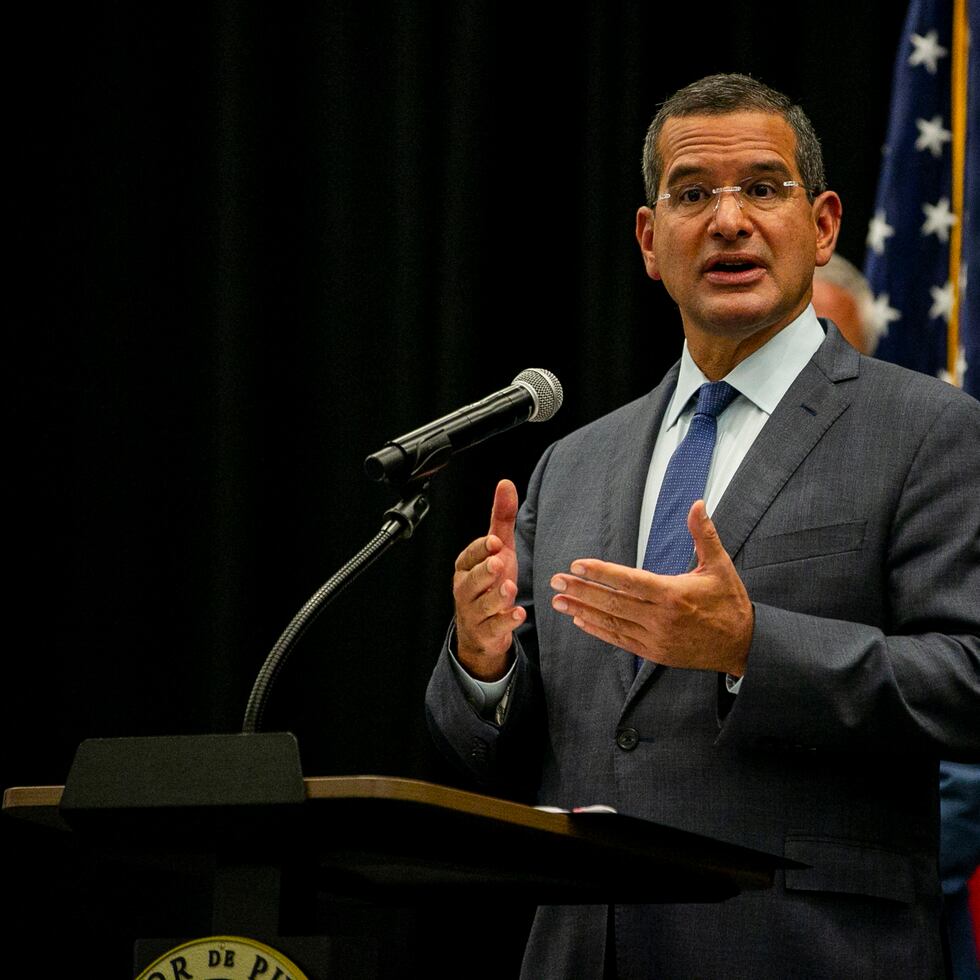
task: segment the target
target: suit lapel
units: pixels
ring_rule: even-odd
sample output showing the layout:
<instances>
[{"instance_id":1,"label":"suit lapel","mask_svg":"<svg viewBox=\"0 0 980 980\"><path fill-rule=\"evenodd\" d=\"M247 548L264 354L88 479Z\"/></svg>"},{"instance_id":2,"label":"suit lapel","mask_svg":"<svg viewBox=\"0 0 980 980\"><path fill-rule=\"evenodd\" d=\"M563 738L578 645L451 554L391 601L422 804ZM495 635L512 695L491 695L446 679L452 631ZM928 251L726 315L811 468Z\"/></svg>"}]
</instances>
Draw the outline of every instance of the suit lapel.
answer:
<instances>
[{"instance_id":1,"label":"suit lapel","mask_svg":"<svg viewBox=\"0 0 980 980\"><path fill-rule=\"evenodd\" d=\"M837 382L858 375L858 354L834 331L828 337L785 394L743 460L718 504L712 517L726 550L734 558L769 507L796 470L850 403L850 395Z\"/></svg>"}]
</instances>

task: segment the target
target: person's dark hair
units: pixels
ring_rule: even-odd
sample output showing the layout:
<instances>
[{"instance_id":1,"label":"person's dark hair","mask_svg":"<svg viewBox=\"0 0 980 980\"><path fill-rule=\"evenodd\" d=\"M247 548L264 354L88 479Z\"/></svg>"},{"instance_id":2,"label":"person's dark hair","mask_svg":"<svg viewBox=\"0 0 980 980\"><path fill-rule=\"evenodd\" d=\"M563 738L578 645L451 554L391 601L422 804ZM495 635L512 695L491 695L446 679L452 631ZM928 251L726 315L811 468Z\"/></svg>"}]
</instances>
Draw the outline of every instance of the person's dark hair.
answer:
<instances>
[{"instance_id":1,"label":"person's dark hair","mask_svg":"<svg viewBox=\"0 0 980 980\"><path fill-rule=\"evenodd\" d=\"M787 96L748 76L740 74L715 74L696 81L677 91L663 103L650 125L645 138L642 164L644 185L648 206L653 207L656 201L663 169L658 143L665 122L670 118L695 115L721 115L746 111L759 111L781 115L793 130L796 138L796 163L810 199L826 189L821 147L811 122L801 107L793 103Z\"/></svg>"}]
</instances>

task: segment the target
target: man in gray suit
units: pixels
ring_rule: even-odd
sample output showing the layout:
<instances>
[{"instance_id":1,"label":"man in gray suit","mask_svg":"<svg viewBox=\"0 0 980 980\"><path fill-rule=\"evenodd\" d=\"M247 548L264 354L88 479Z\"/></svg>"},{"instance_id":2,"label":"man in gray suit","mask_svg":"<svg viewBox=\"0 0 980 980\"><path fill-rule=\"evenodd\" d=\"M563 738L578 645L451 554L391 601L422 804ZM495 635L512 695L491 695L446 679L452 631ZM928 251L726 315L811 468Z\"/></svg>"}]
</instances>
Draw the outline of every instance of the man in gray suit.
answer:
<instances>
[{"instance_id":1,"label":"man in gray suit","mask_svg":"<svg viewBox=\"0 0 980 980\"><path fill-rule=\"evenodd\" d=\"M840 199L825 187L819 144L804 113L782 95L745 76L704 78L670 97L650 126L643 155L648 204L637 213L637 236L647 273L663 282L681 311L685 334L683 357L653 392L557 442L539 462L519 512L514 484L498 484L489 532L460 553L453 581L457 615L427 691L427 714L436 741L485 790L563 807L603 802L629 814L786 856L806 866L779 873L774 887L715 904L541 908L523 962L527 978L575 978L938 977L943 970L939 933L937 758L976 758L980 745L980 404L948 385L860 355L810 306L813 271L833 254L841 217ZM673 464L695 431L693 396L721 379L735 391L718 416L707 478L685 516L689 537L680 574L663 574L649 558L658 548L661 507L672 506L677 480Z\"/></svg>"}]
</instances>

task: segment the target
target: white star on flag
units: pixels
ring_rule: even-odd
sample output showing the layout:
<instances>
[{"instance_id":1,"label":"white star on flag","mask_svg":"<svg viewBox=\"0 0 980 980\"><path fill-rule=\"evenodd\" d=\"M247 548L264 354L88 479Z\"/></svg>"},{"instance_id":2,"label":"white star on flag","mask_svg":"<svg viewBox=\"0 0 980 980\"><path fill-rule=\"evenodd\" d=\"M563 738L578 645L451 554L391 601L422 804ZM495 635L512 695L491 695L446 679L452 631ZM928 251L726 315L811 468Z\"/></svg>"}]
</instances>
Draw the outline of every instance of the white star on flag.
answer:
<instances>
[{"instance_id":1,"label":"white star on flag","mask_svg":"<svg viewBox=\"0 0 980 980\"><path fill-rule=\"evenodd\" d=\"M938 34L936 30L931 30L924 36L912 32L910 39L914 48L908 60L909 65L913 66L924 65L930 74L936 74L939 58L947 55L949 51L938 43Z\"/></svg>"},{"instance_id":2,"label":"white star on flag","mask_svg":"<svg viewBox=\"0 0 980 980\"><path fill-rule=\"evenodd\" d=\"M929 313L930 320L942 316L948 324L952 312L953 300L953 285L951 280L947 280L943 287L935 286L930 287L930 294L933 301Z\"/></svg>"},{"instance_id":3,"label":"white star on flag","mask_svg":"<svg viewBox=\"0 0 980 980\"><path fill-rule=\"evenodd\" d=\"M866 243L871 248L878 254L884 253L886 239L895 234L894 228L887 224L885 213L883 209L879 209L870 220Z\"/></svg>"},{"instance_id":4,"label":"white star on flag","mask_svg":"<svg viewBox=\"0 0 980 980\"><path fill-rule=\"evenodd\" d=\"M943 197L934 205L924 203L922 209L926 216L926 220L921 227L921 235L926 236L935 233L941 242L949 241L949 230L957 221L957 216L950 211L950 203L948 197Z\"/></svg>"},{"instance_id":5,"label":"white star on flag","mask_svg":"<svg viewBox=\"0 0 980 980\"><path fill-rule=\"evenodd\" d=\"M952 140L952 132L943 127L941 117L937 115L930 120L916 119L916 125L919 131L919 135L915 143L915 148L920 151L927 148L932 154L936 159L941 156L943 144Z\"/></svg>"},{"instance_id":6,"label":"white star on flag","mask_svg":"<svg viewBox=\"0 0 980 980\"><path fill-rule=\"evenodd\" d=\"M880 337L888 334L889 323L901 318L900 311L890 306L888 293L883 293L875 297L873 303L869 304L867 311L869 320L876 335Z\"/></svg>"},{"instance_id":7,"label":"white star on flag","mask_svg":"<svg viewBox=\"0 0 980 980\"><path fill-rule=\"evenodd\" d=\"M939 379L961 388L968 367L968 363L966 358L965 349L961 344L957 351L957 357L954 368L954 373L950 373L947 369L941 369L938 374Z\"/></svg>"}]
</instances>

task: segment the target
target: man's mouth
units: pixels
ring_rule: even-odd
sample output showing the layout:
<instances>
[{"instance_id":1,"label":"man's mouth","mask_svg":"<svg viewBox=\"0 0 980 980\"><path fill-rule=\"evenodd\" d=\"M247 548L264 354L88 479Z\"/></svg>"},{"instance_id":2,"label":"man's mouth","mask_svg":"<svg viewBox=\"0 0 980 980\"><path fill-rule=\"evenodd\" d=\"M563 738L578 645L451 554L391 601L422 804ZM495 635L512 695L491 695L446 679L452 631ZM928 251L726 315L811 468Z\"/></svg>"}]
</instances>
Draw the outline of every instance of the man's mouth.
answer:
<instances>
[{"instance_id":1,"label":"man's mouth","mask_svg":"<svg viewBox=\"0 0 980 980\"><path fill-rule=\"evenodd\" d=\"M735 285L742 285L754 283L763 276L764 270L758 261L749 256L717 256L707 261L704 267L704 275L707 280L718 284Z\"/></svg>"}]
</instances>

